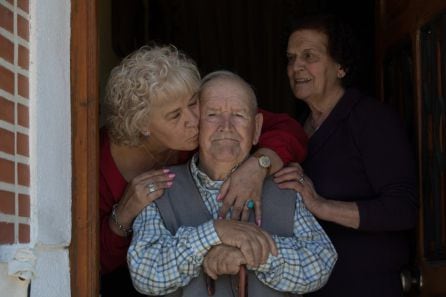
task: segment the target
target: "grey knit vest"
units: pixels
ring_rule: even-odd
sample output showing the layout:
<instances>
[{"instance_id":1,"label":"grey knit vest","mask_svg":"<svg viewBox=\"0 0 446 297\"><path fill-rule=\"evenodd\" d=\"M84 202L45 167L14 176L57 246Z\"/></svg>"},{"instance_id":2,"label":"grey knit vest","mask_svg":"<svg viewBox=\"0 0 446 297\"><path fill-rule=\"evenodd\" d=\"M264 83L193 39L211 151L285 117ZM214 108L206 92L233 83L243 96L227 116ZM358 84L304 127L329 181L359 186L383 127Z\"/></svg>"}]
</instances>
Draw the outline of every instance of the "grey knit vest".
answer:
<instances>
[{"instance_id":1,"label":"grey knit vest","mask_svg":"<svg viewBox=\"0 0 446 297\"><path fill-rule=\"evenodd\" d=\"M198 189L195 184L189 169L189 164L176 166L170 168L176 175L173 186L165 191L164 195L156 201L157 206L166 227L172 234L176 234L177 229L181 226L197 226L213 219L201 197ZM279 189L271 179L267 179L264 184L262 195L262 228L271 234L287 237L293 236L293 229L296 195L294 191ZM204 273L201 271L199 276L195 278L186 286L166 296L199 297L208 297ZM248 271L248 291L249 297L259 297L292 296L289 294L276 291L270 288L259 281L253 272ZM234 285L234 276L220 276L215 283L215 292L214 297L228 297L237 296L237 289ZM252 215L250 221L254 220Z\"/></svg>"}]
</instances>

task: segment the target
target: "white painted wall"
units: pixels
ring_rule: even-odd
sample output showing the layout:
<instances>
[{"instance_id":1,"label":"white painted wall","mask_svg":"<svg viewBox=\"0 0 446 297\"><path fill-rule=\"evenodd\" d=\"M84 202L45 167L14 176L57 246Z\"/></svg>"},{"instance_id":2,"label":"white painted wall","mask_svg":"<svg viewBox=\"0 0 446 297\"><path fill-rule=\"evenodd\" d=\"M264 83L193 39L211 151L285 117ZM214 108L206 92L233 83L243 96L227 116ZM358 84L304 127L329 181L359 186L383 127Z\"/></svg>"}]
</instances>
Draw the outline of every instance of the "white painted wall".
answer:
<instances>
[{"instance_id":1,"label":"white painted wall","mask_svg":"<svg viewBox=\"0 0 446 297\"><path fill-rule=\"evenodd\" d=\"M31 282L31 297L70 297L70 272L68 248L70 244L71 236L71 137L70 82L70 18L71 0L30 0L30 74L29 78L30 92L30 169L31 183L30 187L31 207L31 243L24 245L5 245L0 248L0 296L14 297L27 295L27 281L20 281L17 277L9 275L12 268L18 275L27 276L26 271L35 272ZM17 259L17 254L21 255L21 259Z\"/></svg>"},{"instance_id":2,"label":"white painted wall","mask_svg":"<svg viewBox=\"0 0 446 297\"><path fill-rule=\"evenodd\" d=\"M71 239L71 128L70 103L70 0L30 0L30 7L30 126L31 198L31 240L34 253L37 258L36 267L36 275L31 284L31 297L59 297L70 296L70 280L68 247Z\"/></svg>"}]
</instances>

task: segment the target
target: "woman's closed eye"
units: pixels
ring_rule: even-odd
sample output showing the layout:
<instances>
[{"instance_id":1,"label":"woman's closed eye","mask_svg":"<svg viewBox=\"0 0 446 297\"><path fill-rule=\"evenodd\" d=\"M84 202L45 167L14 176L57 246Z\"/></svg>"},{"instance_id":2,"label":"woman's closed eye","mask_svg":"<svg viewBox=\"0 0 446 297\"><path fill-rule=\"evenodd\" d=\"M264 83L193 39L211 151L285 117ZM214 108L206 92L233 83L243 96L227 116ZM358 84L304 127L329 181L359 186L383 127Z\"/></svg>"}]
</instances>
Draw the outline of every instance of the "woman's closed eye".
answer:
<instances>
[{"instance_id":1,"label":"woman's closed eye","mask_svg":"<svg viewBox=\"0 0 446 297\"><path fill-rule=\"evenodd\" d=\"M176 112L172 113L169 113L167 117L167 120L174 120L178 119L181 115L181 112Z\"/></svg>"},{"instance_id":2,"label":"woman's closed eye","mask_svg":"<svg viewBox=\"0 0 446 297\"><path fill-rule=\"evenodd\" d=\"M190 107L194 106L198 104L198 100L196 98L192 100L191 100L188 105Z\"/></svg>"}]
</instances>

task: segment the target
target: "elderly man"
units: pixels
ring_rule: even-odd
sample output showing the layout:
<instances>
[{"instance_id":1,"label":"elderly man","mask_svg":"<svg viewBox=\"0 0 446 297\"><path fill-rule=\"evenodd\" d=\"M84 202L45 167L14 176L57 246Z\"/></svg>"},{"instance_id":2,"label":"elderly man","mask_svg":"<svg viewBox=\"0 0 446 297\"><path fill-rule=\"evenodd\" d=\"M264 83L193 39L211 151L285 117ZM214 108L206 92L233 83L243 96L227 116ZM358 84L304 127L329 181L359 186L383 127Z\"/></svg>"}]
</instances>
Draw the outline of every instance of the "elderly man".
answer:
<instances>
[{"instance_id":1,"label":"elderly man","mask_svg":"<svg viewBox=\"0 0 446 297\"><path fill-rule=\"evenodd\" d=\"M263 204L262 209L263 217L261 225L218 218L218 210L221 205L217 198L220 186L238 165L243 162L258 139L262 124L262 115L257 113L257 104L253 90L242 78L228 71L216 71L204 78L198 94L200 102L200 124L199 151L187 165L176 166L171 169L176 175L174 183L155 204L148 205L137 217L133 226L134 235L128 253L128 262L134 286L142 293L152 295L185 296L203 297L208 295L204 271L216 281L214 296L233 296L237 290L236 277L230 276L238 273L242 265L246 265L248 272L248 291L251 296L284 296L288 293L304 293L316 290L325 284L337 259L337 255L329 239L313 217L304 206L300 196L292 191L279 189L270 178L265 181L262 194ZM264 159L259 163L268 170Z\"/></svg>"}]
</instances>

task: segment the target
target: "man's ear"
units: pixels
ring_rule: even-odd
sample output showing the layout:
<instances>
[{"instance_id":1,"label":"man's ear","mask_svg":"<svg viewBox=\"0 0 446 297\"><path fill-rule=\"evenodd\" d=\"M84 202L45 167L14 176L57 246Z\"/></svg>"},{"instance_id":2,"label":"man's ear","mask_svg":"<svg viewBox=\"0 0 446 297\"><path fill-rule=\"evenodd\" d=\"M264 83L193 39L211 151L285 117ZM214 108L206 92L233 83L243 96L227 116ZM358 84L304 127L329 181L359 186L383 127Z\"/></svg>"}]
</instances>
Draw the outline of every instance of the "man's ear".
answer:
<instances>
[{"instance_id":1,"label":"man's ear","mask_svg":"<svg viewBox=\"0 0 446 297\"><path fill-rule=\"evenodd\" d=\"M255 129L253 137L253 145L255 145L258 143L261 133L261 131L263 123L263 114L259 113L257 113L255 117Z\"/></svg>"}]
</instances>

